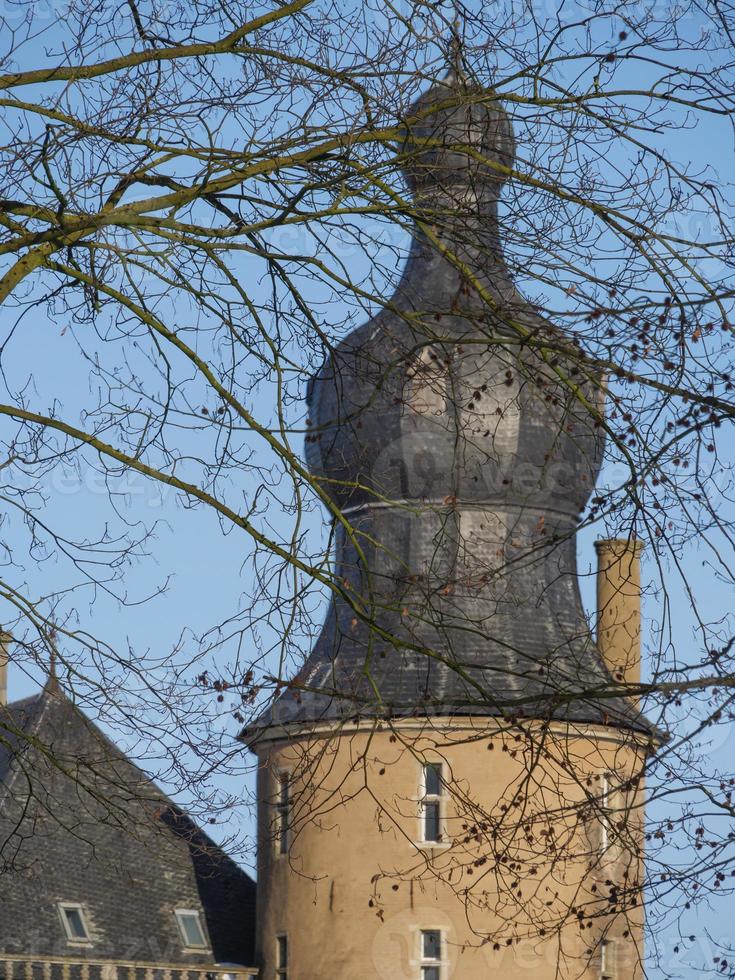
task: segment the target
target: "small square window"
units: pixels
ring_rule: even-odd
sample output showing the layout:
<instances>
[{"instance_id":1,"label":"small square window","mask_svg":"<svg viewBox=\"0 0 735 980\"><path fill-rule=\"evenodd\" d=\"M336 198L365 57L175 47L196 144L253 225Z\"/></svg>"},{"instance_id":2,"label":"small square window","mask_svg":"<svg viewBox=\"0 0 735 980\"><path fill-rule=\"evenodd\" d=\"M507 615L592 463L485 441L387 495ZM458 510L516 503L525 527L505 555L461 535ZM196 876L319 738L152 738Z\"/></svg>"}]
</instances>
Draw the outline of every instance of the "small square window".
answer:
<instances>
[{"instance_id":1,"label":"small square window","mask_svg":"<svg viewBox=\"0 0 735 980\"><path fill-rule=\"evenodd\" d=\"M80 943L90 943L90 936L83 910L81 905L68 903L60 903L58 907L68 941Z\"/></svg>"},{"instance_id":2,"label":"small square window","mask_svg":"<svg viewBox=\"0 0 735 980\"><path fill-rule=\"evenodd\" d=\"M204 949L208 948L208 943L200 919L199 912L195 910L178 909L174 911L176 919L185 947L194 949Z\"/></svg>"}]
</instances>

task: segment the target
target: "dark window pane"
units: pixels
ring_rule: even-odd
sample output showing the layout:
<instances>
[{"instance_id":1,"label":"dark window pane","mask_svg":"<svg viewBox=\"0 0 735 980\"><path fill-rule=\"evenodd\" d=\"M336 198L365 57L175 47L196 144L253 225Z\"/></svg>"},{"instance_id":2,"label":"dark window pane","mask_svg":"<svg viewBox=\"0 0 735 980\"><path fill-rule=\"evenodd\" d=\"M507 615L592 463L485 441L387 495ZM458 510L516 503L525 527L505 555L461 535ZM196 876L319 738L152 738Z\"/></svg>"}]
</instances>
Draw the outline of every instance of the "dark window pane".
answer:
<instances>
[{"instance_id":1,"label":"dark window pane","mask_svg":"<svg viewBox=\"0 0 735 980\"><path fill-rule=\"evenodd\" d=\"M422 932L422 958L426 960L441 960L441 933L437 930L432 930Z\"/></svg>"},{"instance_id":2,"label":"dark window pane","mask_svg":"<svg viewBox=\"0 0 735 980\"><path fill-rule=\"evenodd\" d=\"M280 854L286 854L288 851L288 814L286 810L280 809L278 816L278 849Z\"/></svg>"},{"instance_id":3,"label":"dark window pane","mask_svg":"<svg viewBox=\"0 0 735 980\"><path fill-rule=\"evenodd\" d=\"M429 764L424 767L424 774L425 794L429 796L434 795L441 795L442 791L442 781L441 776L442 768L441 764Z\"/></svg>"},{"instance_id":4,"label":"dark window pane","mask_svg":"<svg viewBox=\"0 0 735 980\"><path fill-rule=\"evenodd\" d=\"M279 810L278 815L278 854L288 854L288 811L284 810Z\"/></svg>"},{"instance_id":5,"label":"dark window pane","mask_svg":"<svg viewBox=\"0 0 735 980\"><path fill-rule=\"evenodd\" d=\"M70 936L75 939L83 940L88 938L87 932L82 915L79 909L73 908L65 908L64 913Z\"/></svg>"},{"instance_id":6,"label":"dark window pane","mask_svg":"<svg viewBox=\"0 0 735 980\"><path fill-rule=\"evenodd\" d=\"M281 774L279 782L279 805L283 807L287 807L289 803L289 787L287 774Z\"/></svg>"},{"instance_id":7,"label":"dark window pane","mask_svg":"<svg viewBox=\"0 0 735 980\"><path fill-rule=\"evenodd\" d=\"M422 968L422 980L441 980L440 973L440 966L426 966Z\"/></svg>"},{"instance_id":8,"label":"dark window pane","mask_svg":"<svg viewBox=\"0 0 735 980\"><path fill-rule=\"evenodd\" d=\"M290 810L290 797L289 776L285 773L279 774L278 789L278 793L276 801L276 833L278 845L278 853L283 854L288 853L288 829Z\"/></svg>"},{"instance_id":9,"label":"dark window pane","mask_svg":"<svg viewBox=\"0 0 735 980\"><path fill-rule=\"evenodd\" d=\"M428 802L424 804L424 840L430 842L439 842L441 839L440 816L440 806L438 802Z\"/></svg>"},{"instance_id":10,"label":"dark window pane","mask_svg":"<svg viewBox=\"0 0 735 980\"><path fill-rule=\"evenodd\" d=\"M177 917L184 939L186 945L193 947L202 947L206 946L206 941L199 918L198 913L186 912L177 912Z\"/></svg>"},{"instance_id":11,"label":"dark window pane","mask_svg":"<svg viewBox=\"0 0 735 980\"><path fill-rule=\"evenodd\" d=\"M283 936L279 936L277 939L278 967L280 969L285 969L288 965L288 946L287 937Z\"/></svg>"}]
</instances>

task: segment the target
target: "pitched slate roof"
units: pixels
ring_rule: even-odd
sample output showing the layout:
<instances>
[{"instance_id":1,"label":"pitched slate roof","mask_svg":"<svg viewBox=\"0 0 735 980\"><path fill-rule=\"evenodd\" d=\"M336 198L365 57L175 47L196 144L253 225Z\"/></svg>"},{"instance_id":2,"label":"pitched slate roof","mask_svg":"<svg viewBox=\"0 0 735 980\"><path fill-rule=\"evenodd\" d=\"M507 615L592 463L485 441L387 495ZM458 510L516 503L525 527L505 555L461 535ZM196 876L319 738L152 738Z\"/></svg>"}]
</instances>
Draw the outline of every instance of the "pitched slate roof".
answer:
<instances>
[{"instance_id":1,"label":"pitched slate roof","mask_svg":"<svg viewBox=\"0 0 735 980\"><path fill-rule=\"evenodd\" d=\"M59 690L45 689L41 694L0 708L0 950L17 954L84 956L84 950L69 949L58 909L59 902L79 903L83 908L93 938L86 954L95 959L115 959L195 964L216 962L252 965L254 953L255 886L253 881L134 765ZM174 915L174 909L196 910L208 935L210 950L186 950Z\"/></svg>"},{"instance_id":2,"label":"pitched slate roof","mask_svg":"<svg viewBox=\"0 0 735 980\"><path fill-rule=\"evenodd\" d=\"M278 725L302 725L360 717L464 714L570 720L652 732L652 728L627 698L609 696L615 686L590 633L579 595L575 536L579 518L593 490L603 453L601 380L580 367L574 341L538 313L516 289L499 241L498 202L505 173L513 166L514 140L510 120L493 92L466 86L451 78L429 90L418 102L408 124L407 151L413 149L407 169L420 221L402 279L383 310L336 346L310 384L307 396L311 429L305 449L312 474L352 526L335 521L337 593L315 647L293 683L243 736L250 740Z\"/></svg>"},{"instance_id":3,"label":"pitched slate roof","mask_svg":"<svg viewBox=\"0 0 735 980\"><path fill-rule=\"evenodd\" d=\"M22 733L33 728L35 716L38 712L42 704L42 699L37 695L5 705L2 709L3 723L0 732L0 786L4 786L12 761L21 745L25 742Z\"/></svg>"}]
</instances>

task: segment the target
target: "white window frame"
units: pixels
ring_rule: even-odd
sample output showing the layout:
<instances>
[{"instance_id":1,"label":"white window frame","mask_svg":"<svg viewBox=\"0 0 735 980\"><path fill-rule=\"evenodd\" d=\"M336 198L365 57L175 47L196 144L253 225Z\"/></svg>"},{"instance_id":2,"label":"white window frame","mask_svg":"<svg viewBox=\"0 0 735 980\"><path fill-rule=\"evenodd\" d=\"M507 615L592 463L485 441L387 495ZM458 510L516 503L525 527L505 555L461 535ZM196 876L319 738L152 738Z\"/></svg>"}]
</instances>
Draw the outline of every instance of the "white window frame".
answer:
<instances>
[{"instance_id":1,"label":"white window frame","mask_svg":"<svg viewBox=\"0 0 735 980\"><path fill-rule=\"evenodd\" d=\"M617 980L618 972L616 966L616 956L617 950L615 940L603 939L600 943L600 980Z\"/></svg>"},{"instance_id":2,"label":"white window frame","mask_svg":"<svg viewBox=\"0 0 735 980\"><path fill-rule=\"evenodd\" d=\"M425 759L421 763L419 781L419 829L418 840L422 848L443 848L449 846L449 842L446 838L446 809L447 795L445 791L446 785L444 774L446 763L442 760ZM431 840L426 838L427 804L436 805L438 809L439 840ZM440 790L438 794L427 794L426 771L429 767L439 767Z\"/></svg>"},{"instance_id":3,"label":"white window frame","mask_svg":"<svg viewBox=\"0 0 735 980\"><path fill-rule=\"evenodd\" d=\"M84 908L80 903L70 902L59 902L57 906L62 924L65 932L68 943L76 945L92 945L92 940L91 935ZM73 936L66 914L66 910L78 912L85 932L85 937Z\"/></svg>"},{"instance_id":4,"label":"white window frame","mask_svg":"<svg viewBox=\"0 0 735 980\"><path fill-rule=\"evenodd\" d=\"M629 811L629 801L624 787L628 785L627 777L607 770L600 776L600 791L597 797L597 808L600 827L599 856L604 858L619 839L619 831L613 821L627 815Z\"/></svg>"},{"instance_id":5,"label":"white window frame","mask_svg":"<svg viewBox=\"0 0 735 980\"><path fill-rule=\"evenodd\" d=\"M272 806L273 850L277 858L284 858L288 856L291 841L290 820L292 808L291 785L292 776L291 772L285 769L276 769L275 774L275 784L272 799ZM285 801L283 795L284 786L286 790Z\"/></svg>"},{"instance_id":6,"label":"white window frame","mask_svg":"<svg viewBox=\"0 0 735 980\"><path fill-rule=\"evenodd\" d=\"M600 856L606 855L610 847L610 797L611 793L610 780L610 776L607 772L601 775L601 790L598 799L600 826Z\"/></svg>"},{"instance_id":7,"label":"white window frame","mask_svg":"<svg viewBox=\"0 0 735 980\"><path fill-rule=\"evenodd\" d=\"M419 980L425 980L427 969L438 968L440 980L446 980L448 964L446 956L446 939L445 930L438 926L427 926L417 929L417 941L418 947L417 951L418 973ZM426 958L424 954L424 936L428 933L435 933L439 934L440 952L439 958Z\"/></svg>"},{"instance_id":8,"label":"white window frame","mask_svg":"<svg viewBox=\"0 0 735 980\"><path fill-rule=\"evenodd\" d=\"M275 974L276 980L288 980L288 968L289 950L288 935L285 933L278 933L275 938ZM282 961L281 953L285 948L285 963L280 962Z\"/></svg>"},{"instance_id":9,"label":"white window frame","mask_svg":"<svg viewBox=\"0 0 735 980\"><path fill-rule=\"evenodd\" d=\"M206 932L198 909L175 908L174 914L178 929L185 949L190 950L209 950L210 946L208 941ZM196 919L202 938L202 944L192 944L187 937L182 921L182 916L190 916Z\"/></svg>"}]
</instances>

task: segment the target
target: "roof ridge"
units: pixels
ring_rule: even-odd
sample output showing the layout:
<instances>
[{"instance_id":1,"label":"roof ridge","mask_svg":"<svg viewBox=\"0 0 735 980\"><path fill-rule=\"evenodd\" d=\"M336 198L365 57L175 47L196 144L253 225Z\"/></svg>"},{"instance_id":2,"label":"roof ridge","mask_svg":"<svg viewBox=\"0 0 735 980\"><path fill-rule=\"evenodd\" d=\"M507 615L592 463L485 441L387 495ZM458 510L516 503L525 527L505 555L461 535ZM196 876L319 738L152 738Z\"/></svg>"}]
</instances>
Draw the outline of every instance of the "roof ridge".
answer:
<instances>
[{"instance_id":1,"label":"roof ridge","mask_svg":"<svg viewBox=\"0 0 735 980\"><path fill-rule=\"evenodd\" d=\"M0 765L0 833L17 834L11 855L8 895L4 894L0 941L12 933L22 943L35 943L39 953L52 954L62 926L55 911L57 875L64 878L65 898L87 903L93 926L99 930L100 956L119 959L134 938L162 950L181 947L182 940L172 912L176 908L197 909L211 951L198 951L192 965L207 961L249 964L252 960L255 885L246 868L226 852L227 843L215 843L196 821L161 789L142 767L146 762L145 740L137 741L131 728L129 741L143 765L136 764L114 740L118 732L113 724L109 735L97 723L109 724L103 706L83 697L76 698L73 689L46 690L0 712L0 733L5 720L13 783L4 752ZM38 908L43 925L39 948L27 922L27 908ZM38 814L56 817L51 835L33 833ZM136 899L123 917L118 913L118 900ZM26 877L23 870L34 865L45 868L43 875ZM84 869L81 875L70 872L70 859ZM26 778L32 782L30 798L27 802ZM17 851L21 859L16 868L11 861ZM57 848L56 833L64 845Z\"/></svg>"},{"instance_id":2,"label":"roof ridge","mask_svg":"<svg viewBox=\"0 0 735 980\"><path fill-rule=\"evenodd\" d=\"M10 701L3 705L0 705L0 711L7 709L16 709L20 706L36 701L42 698L44 693L44 689L34 694L25 696L24 698L20 698L13 701Z\"/></svg>"},{"instance_id":3,"label":"roof ridge","mask_svg":"<svg viewBox=\"0 0 735 980\"><path fill-rule=\"evenodd\" d=\"M5 709L18 709L27 705L40 704L41 708L28 717L28 725L22 727L22 734L32 736L37 733L53 703L64 702L72 712L74 716L109 754L105 761L122 763L132 771L150 793L139 792L139 797L142 801L168 808L176 819L185 821L190 825L189 836L199 835L201 851L216 852L240 871L247 873L231 855L207 833L197 820L183 807L178 803L133 759L90 717L71 699L61 686L45 687L35 694L8 704ZM6 779L0 778L0 804L4 795L9 792L19 769L15 764L17 752L11 749ZM23 752L29 745L27 738L21 748ZM2 716L3 706L0 706L0 720Z\"/></svg>"},{"instance_id":4,"label":"roof ridge","mask_svg":"<svg viewBox=\"0 0 735 980\"><path fill-rule=\"evenodd\" d=\"M22 706L39 704L41 708L29 716L27 726L18 728L17 735L23 736L35 734L47 710L46 688L38 693L3 706L6 712L12 708L16 710ZM9 750L8 767L6 777L0 780L0 804L3 797L8 795L17 775L18 769L17 761L19 753L18 748ZM29 743L26 737L20 747L20 751L27 750Z\"/></svg>"}]
</instances>

